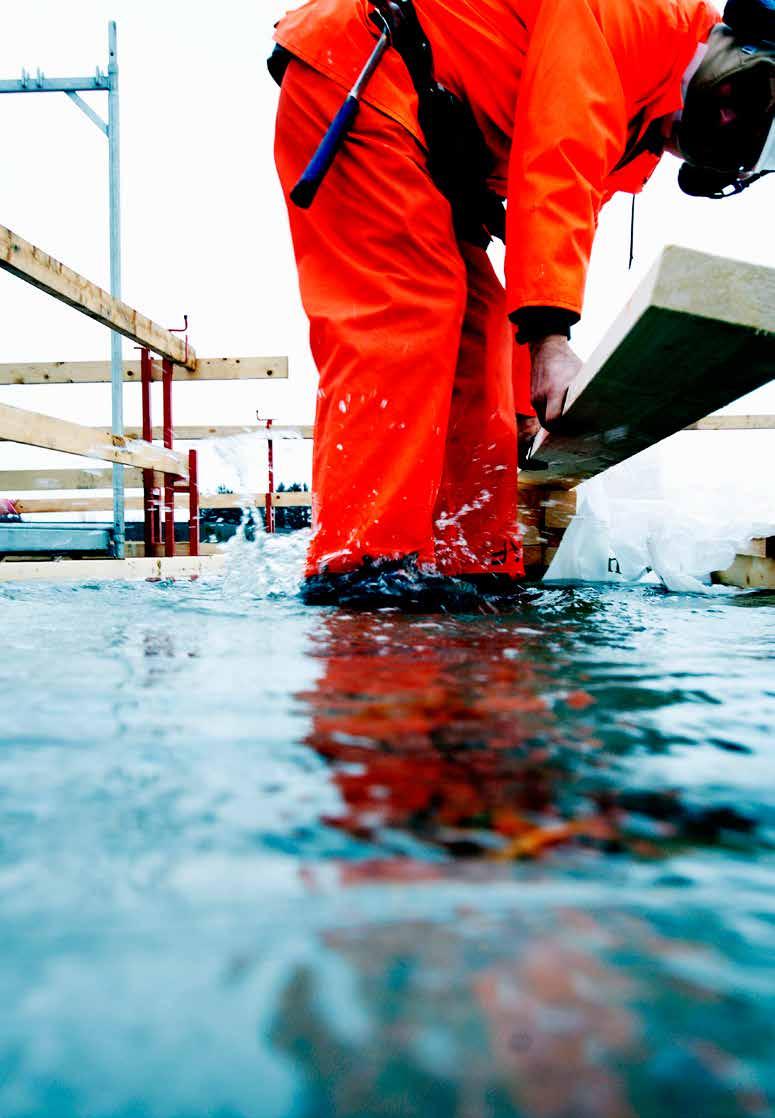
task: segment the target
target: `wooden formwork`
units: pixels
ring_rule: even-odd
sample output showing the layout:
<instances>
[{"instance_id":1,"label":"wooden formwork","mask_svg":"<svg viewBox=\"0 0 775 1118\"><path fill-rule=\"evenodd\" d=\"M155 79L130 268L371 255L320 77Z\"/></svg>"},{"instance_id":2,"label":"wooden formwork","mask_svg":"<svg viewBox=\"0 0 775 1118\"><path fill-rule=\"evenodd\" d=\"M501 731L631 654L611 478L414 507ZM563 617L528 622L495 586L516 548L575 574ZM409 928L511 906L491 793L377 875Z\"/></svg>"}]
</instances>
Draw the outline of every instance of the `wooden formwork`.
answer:
<instances>
[{"instance_id":1,"label":"wooden formwork","mask_svg":"<svg viewBox=\"0 0 775 1118\"><path fill-rule=\"evenodd\" d=\"M713 572L712 579L715 583L732 587L763 590L775 590L775 537L753 539L738 553L730 567L722 571Z\"/></svg>"},{"instance_id":2,"label":"wooden formwork","mask_svg":"<svg viewBox=\"0 0 775 1118\"><path fill-rule=\"evenodd\" d=\"M129 557L120 560L114 559L13 560L0 562L0 583L33 581L52 582L131 581L193 580L221 572L225 561L224 554L206 554L197 556L179 555L172 557Z\"/></svg>"},{"instance_id":3,"label":"wooden formwork","mask_svg":"<svg viewBox=\"0 0 775 1118\"><path fill-rule=\"evenodd\" d=\"M761 429L771 426L773 417L702 417L771 379L775 354L775 271L673 247L665 251L570 389L560 431L539 436L527 470L520 475L520 516L528 577L539 577L546 571L577 508L574 485L681 429L704 430ZM138 343L144 348L143 362L125 362L124 381L144 382L144 426L119 436L0 405L0 436L127 465L133 483L143 476L145 515L155 517L149 551L161 540L160 509L164 510L166 548L170 548L176 501L175 476L185 482L196 459L174 452L169 392L172 381L287 377L287 363L281 358L198 358L185 341L151 322L0 226L0 265ZM251 496L254 502L263 501L270 531L276 506L309 504L310 495L274 493L273 439L313 437L310 427L273 427L270 420L263 427L177 428L173 437L182 440L260 432L268 442L269 492ZM0 384L92 383L109 380L110 368L106 362L0 365ZM108 505L102 497L51 498L32 495L19 500L19 512L95 511ZM165 424L160 430L150 424L149 381L162 379L165 390ZM233 507L251 502L242 494L204 496L205 507ZM29 489L52 489L53 471L42 471L45 480ZM71 488L94 488L84 470ZM162 374L152 365L151 349L164 359ZM194 472L187 491L198 495ZM743 557L769 564L769 555ZM152 444L163 436L164 449Z\"/></svg>"},{"instance_id":4,"label":"wooden formwork","mask_svg":"<svg viewBox=\"0 0 775 1118\"><path fill-rule=\"evenodd\" d=\"M561 542L565 531L577 510L577 495L576 490L555 481L546 485L520 479L519 494L519 521L522 537L526 574L530 580L541 578L546 572Z\"/></svg>"},{"instance_id":5,"label":"wooden formwork","mask_svg":"<svg viewBox=\"0 0 775 1118\"><path fill-rule=\"evenodd\" d=\"M183 331L165 329L8 229L0 225L0 267L139 345L141 361L125 362L121 371L125 383L134 381L142 386L143 425L140 432L114 432L92 428L0 403L0 439L130 467L134 478L142 476L146 550L151 557L163 542L166 559L176 556L175 513L179 495L186 494L189 516L189 547L191 559L198 555L200 500L196 450L179 453L173 450L172 383L287 377L287 358L199 358L188 342L187 321ZM23 554L33 548L40 552L51 551L50 545L65 547L69 553L85 552L122 554L124 504L118 474L113 490L114 532L94 533L94 526L70 525L64 534L54 525L3 525L3 553ZM0 385L25 385L112 382L112 365L104 361L0 364ZM31 498L11 502L15 511L22 513L95 511L108 505L105 498ZM154 430L151 420L151 386L154 381L162 382L163 427ZM272 518L274 506L271 494L265 497L267 516ZM154 437L162 438L163 448L154 444ZM77 487L89 485L82 475ZM154 365L154 355L161 360L161 369ZM114 383L114 405L120 385ZM270 490L274 483L270 464Z\"/></svg>"}]
</instances>

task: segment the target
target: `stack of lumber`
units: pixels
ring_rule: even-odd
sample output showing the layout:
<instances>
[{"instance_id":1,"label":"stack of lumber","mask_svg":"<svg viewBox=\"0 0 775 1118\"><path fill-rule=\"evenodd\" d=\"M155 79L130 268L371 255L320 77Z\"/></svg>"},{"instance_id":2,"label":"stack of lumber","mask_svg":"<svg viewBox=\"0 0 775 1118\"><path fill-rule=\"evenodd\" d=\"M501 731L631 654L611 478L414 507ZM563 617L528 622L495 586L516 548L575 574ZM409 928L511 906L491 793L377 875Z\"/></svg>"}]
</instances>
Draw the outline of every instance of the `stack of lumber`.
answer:
<instances>
[{"instance_id":1,"label":"stack of lumber","mask_svg":"<svg viewBox=\"0 0 775 1118\"><path fill-rule=\"evenodd\" d=\"M714 572L711 579L718 584L749 589L775 590L775 537L752 539L744 549L738 554L730 567L723 571Z\"/></svg>"},{"instance_id":2,"label":"stack of lumber","mask_svg":"<svg viewBox=\"0 0 775 1118\"><path fill-rule=\"evenodd\" d=\"M557 482L545 486L520 480L519 501L519 520L522 536L526 574L529 579L534 580L543 577L551 563L561 542L564 533L577 509L577 494L575 490L563 487Z\"/></svg>"}]
</instances>

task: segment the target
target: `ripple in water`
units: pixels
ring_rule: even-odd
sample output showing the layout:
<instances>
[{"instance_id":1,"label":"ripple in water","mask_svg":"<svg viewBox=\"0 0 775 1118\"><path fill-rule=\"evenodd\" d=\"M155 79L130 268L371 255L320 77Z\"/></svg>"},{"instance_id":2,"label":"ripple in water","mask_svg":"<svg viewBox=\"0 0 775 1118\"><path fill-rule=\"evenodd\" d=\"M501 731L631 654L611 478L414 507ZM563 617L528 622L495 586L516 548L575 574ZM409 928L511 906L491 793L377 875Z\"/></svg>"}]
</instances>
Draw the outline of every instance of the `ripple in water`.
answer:
<instances>
[{"instance_id":1,"label":"ripple in water","mask_svg":"<svg viewBox=\"0 0 775 1118\"><path fill-rule=\"evenodd\" d=\"M775 600L765 594L696 599L651 587L536 589L509 615L465 617L312 609L297 598L306 540L301 535L232 543L224 577L196 584L1 587L3 720L0 726L0 1114L4 1116L222 1116L517 1115L539 1118L770 1114L773 1104L775 896L772 847Z\"/></svg>"}]
</instances>

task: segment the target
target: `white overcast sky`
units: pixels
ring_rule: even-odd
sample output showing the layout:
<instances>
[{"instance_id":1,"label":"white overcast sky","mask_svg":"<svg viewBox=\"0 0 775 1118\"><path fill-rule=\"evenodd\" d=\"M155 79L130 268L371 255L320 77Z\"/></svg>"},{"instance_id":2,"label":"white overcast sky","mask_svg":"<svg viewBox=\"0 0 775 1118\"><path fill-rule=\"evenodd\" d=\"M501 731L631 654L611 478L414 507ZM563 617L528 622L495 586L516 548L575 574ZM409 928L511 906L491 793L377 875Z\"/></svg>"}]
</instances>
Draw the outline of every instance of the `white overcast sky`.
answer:
<instances>
[{"instance_id":1,"label":"white overcast sky","mask_svg":"<svg viewBox=\"0 0 775 1118\"><path fill-rule=\"evenodd\" d=\"M314 412L315 379L299 300L285 214L272 163L272 141L277 92L265 69L273 22L291 5L280 0L221 0L220 4L174 0L3 0L3 34L0 38L0 78L18 78L22 67L56 77L89 74L107 62L107 21L118 22L120 72L124 299L163 325L176 326L189 314L192 342L200 356L288 354L292 366L289 382L186 386L176 393L176 419L190 423L253 423L256 412L285 422L310 422ZM61 94L0 95L0 117L4 154L0 191L0 222L100 284L108 286L107 157L105 137ZM678 162L667 158L639 201L635 268L628 275L629 198L616 198L604 212L593 258L583 324L575 333L576 348L586 356L626 298L627 291L668 242L771 265L775 262L774 188L767 182L728 203L684 199L675 183ZM0 362L105 359L110 355L107 331L5 273L0 273ZM681 435L661 460L682 485L735 483L765 490L764 470L770 475L774 440L770 435ZM1 401L91 423L109 423L109 387L71 386L56 388L0 388ZM308 471L308 453L289 447L281 451L280 470L288 481ZM40 464L44 451L0 446L0 466ZM735 410L775 411L775 389L769 387ZM125 392L127 422L139 421L139 392L130 387ZM89 100L106 114L107 96L96 94Z\"/></svg>"}]
</instances>

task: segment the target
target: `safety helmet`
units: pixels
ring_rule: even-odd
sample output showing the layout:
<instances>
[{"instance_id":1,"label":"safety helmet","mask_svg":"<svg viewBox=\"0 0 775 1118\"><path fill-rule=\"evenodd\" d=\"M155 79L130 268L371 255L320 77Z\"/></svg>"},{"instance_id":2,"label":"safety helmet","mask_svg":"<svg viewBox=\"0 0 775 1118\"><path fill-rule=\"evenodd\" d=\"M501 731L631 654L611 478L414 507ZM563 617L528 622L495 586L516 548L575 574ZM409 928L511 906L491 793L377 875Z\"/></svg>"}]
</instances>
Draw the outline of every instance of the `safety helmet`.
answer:
<instances>
[{"instance_id":1,"label":"safety helmet","mask_svg":"<svg viewBox=\"0 0 775 1118\"><path fill-rule=\"evenodd\" d=\"M724 22L714 27L710 35L706 54L689 83L678 132L678 144L685 161L679 172L679 184L684 192L691 195L718 198L738 193L762 176L775 170L775 0L728 0L724 13Z\"/></svg>"}]
</instances>

